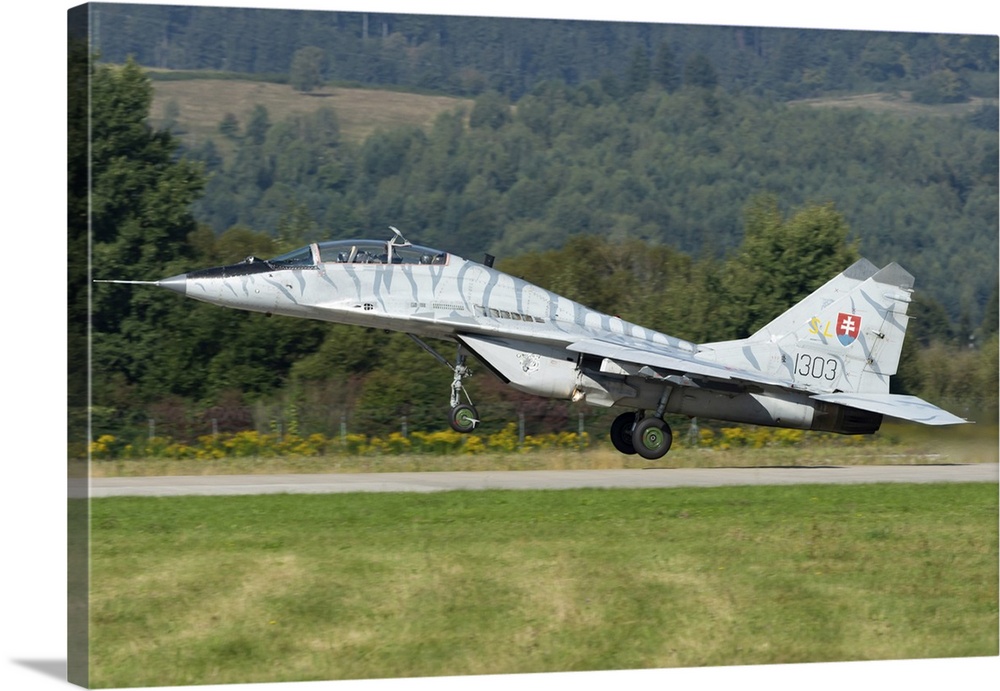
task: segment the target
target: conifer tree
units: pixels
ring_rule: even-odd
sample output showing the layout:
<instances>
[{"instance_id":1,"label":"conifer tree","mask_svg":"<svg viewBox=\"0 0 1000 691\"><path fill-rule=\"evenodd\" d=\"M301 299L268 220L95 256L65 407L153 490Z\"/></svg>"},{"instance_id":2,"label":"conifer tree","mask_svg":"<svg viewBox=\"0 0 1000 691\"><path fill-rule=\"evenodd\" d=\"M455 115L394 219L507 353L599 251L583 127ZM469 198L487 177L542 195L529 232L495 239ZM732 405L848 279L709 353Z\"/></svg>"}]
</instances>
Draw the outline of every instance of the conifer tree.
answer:
<instances>
[{"instance_id":1,"label":"conifer tree","mask_svg":"<svg viewBox=\"0 0 1000 691\"><path fill-rule=\"evenodd\" d=\"M129 60L123 67L99 66L90 75L90 104L89 119L90 221L94 278L155 280L183 270L193 254L186 238L196 227L190 207L204 185L201 165L176 157L177 144L170 132L154 130L147 122L152 96L151 82L134 61ZM95 373L116 372L133 381L156 360L157 341L163 337L154 327L176 305L169 294L104 283L94 290L91 315ZM95 375L98 390L101 377Z\"/></svg>"}]
</instances>

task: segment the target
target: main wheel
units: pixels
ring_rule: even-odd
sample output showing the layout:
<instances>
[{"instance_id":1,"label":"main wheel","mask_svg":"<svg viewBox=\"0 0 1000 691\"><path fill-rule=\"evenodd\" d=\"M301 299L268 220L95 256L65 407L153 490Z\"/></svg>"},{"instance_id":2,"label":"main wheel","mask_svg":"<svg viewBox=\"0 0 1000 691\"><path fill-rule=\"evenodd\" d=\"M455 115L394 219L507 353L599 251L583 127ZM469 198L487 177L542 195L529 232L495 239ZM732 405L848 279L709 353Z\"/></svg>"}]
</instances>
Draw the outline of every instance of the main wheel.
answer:
<instances>
[{"instance_id":1,"label":"main wheel","mask_svg":"<svg viewBox=\"0 0 1000 691\"><path fill-rule=\"evenodd\" d=\"M610 438L614 446L620 453L632 455L636 453L632 438L632 431L635 424L636 414L632 412L628 412L618 415L612 423L610 430Z\"/></svg>"},{"instance_id":2,"label":"main wheel","mask_svg":"<svg viewBox=\"0 0 1000 691\"><path fill-rule=\"evenodd\" d=\"M662 458L669 450L672 443L672 432L668 424L658 417L653 416L644 418L636 424L632 433L632 443L637 453L644 458L651 460Z\"/></svg>"},{"instance_id":3,"label":"main wheel","mask_svg":"<svg viewBox=\"0 0 1000 691\"><path fill-rule=\"evenodd\" d=\"M449 420L451 428L457 432L462 433L468 433L473 431L479 422L477 412L473 406L466 404L459 404L451 409Z\"/></svg>"}]
</instances>

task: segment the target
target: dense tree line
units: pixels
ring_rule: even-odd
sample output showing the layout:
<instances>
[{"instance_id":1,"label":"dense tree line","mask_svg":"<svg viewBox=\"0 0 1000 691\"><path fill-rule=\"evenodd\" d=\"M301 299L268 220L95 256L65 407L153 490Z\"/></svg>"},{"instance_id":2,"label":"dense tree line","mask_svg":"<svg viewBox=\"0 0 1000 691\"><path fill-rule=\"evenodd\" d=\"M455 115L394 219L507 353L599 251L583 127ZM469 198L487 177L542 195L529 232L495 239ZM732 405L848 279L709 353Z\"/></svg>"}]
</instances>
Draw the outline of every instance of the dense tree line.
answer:
<instances>
[{"instance_id":1,"label":"dense tree line","mask_svg":"<svg viewBox=\"0 0 1000 691\"><path fill-rule=\"evenodd\" d=\"M399 85L467 95L494 89L516 101L544 80L576 85L600 78L608 91L620 96L640 91L652 81L671 90L685 83L787 99L840 91L913 89L928 102L962 101L972 94L994 96L998 57L995 37L744 27L364 13L115 4L101 4L94 7L95 42L104 60L122 63L130 54L145 66L175 69L207 69L300 78L315 70L325 79L377 85ZM300 50L313 53L309 61Z\"/></svg>"}]
</instances>

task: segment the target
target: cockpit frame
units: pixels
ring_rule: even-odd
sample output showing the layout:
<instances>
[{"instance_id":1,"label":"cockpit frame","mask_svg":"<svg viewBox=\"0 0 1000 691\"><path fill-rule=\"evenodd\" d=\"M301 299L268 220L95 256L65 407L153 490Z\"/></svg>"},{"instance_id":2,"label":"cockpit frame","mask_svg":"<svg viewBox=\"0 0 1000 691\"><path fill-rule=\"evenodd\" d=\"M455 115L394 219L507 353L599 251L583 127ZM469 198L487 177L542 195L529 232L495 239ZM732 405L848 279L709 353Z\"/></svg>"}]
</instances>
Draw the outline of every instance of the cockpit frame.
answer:
<instances>
[{"instance_id":1,"label":"cockpit frame","mask_svg":"<svg viewBox=\"0 0 1000 691\"><path fill-rule=\"evenodd\" d=\"M374 265L448 265L450 256L447 252L412 244L404 238L398 229L390 227L395 236L385 241L370 239L355 239L314 242L265 262L275 268L298 268L317 267L331 264ZM258 261L254 258L247 257L247 263Z\"/></svg>"},{"instance_id":2,"label":"cockpit frame","mask_svg":"<svg viewBox=\"0 0 1000 691\"><path fill-rule=\"evenodd\" d=\"M366 239L353 239L313 243L315 259L322 264L371 264L394 265L406 264L413 265L444 265L448 263L448 253L433 249L408 243L404 245L390 242Z\"/></svg>"}]
</instances>

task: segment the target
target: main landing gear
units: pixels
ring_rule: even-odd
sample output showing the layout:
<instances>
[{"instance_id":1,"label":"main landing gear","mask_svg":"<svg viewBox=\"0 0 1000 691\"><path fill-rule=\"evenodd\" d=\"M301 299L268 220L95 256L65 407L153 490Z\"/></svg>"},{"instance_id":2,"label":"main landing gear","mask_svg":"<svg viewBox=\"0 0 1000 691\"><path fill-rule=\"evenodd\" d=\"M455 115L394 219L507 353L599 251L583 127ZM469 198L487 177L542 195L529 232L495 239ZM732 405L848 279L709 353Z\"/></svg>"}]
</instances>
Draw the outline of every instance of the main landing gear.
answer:
<instances>
[{"instance_id":1,"label":"main landing gear","mask_svg":"<svg viewBox=\"0 0 1000 691\"><path fill-rule=\"evenodd\" d=\"M654 415L644 417L641 411L621 413L612 423L610 433L611 441L617 450L625 454L637 454L646 459L655 460L663 457L670 449L672 442L672 430L661 417Z\"/></svg>"},{"instance_id":2,"label":"main landing gear","mask_svg":"<svg viewBox=\"0 0 1000 691\"><path fill-rule=\"evenodd\" d=\"M418 345L453 371L453 378L451 388L449 422L451 428L455 431L461 433L468 433L473 431L480 422L477 412L462 382L464 378L471 376L472 372L466 365L466 357L459 344L455 366L418 337L412 334L406 334ZM467 402L462 404L461 399L463 394Z\"/></svg>"},{"instance_id":3,"label":"main landing gear","mask_svg":"<svg viewBox=\"0 0 1000 691\"><path fill-rule=\"evenodd\" d=\"M646 459L655 460L662 458L670 449L672 442L672 430L663 418L672 391L672 387L664 387L656 409L651 415L642 410L623 413L616 418L611 425L610 438L616 449L625 454L637 454Z\"/></svg>"}]
</instances>

